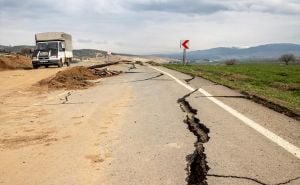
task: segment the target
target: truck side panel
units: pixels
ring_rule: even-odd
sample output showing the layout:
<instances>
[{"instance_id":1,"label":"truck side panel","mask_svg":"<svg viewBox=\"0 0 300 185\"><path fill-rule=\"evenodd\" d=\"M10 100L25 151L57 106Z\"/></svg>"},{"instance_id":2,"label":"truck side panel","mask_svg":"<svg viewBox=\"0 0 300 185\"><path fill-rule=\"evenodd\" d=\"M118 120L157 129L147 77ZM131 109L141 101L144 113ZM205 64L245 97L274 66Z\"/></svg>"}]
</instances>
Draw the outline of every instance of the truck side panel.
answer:
<instances>
[{"instance_id":1,"label":"truck side panel","mask_svg":"<svg viewBox=\"0 0 300 185\"><path fill-rule=\"evenodd\" d=\"M65 54L66 58L73 58L73 52L71 51L67 51L66 49Z\"/></svg>"}]
</instances>

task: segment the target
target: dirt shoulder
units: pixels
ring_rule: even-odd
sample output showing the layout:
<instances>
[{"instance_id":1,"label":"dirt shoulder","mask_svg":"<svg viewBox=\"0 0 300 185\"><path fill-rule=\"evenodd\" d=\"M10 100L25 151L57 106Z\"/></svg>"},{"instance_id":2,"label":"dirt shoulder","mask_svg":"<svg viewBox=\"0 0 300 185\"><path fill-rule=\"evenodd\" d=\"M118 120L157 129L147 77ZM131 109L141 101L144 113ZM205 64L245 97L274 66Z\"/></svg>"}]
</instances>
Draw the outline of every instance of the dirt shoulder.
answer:
<instances>
[{"instance_id":1,"label":"dirt shoulder","mask_svg":"<svg viewBox=\"0 0 300 185\"><path fill-rule=\"evenodd\" d=\"M34 84L41 80L49 77L62 70L64 70L67 68L47 68L49 69L28 70L19 70L1 71L0 74L0 79L1 83L0 88L0 97L2 97L7 94L16 93L21 93L27 90L30 90Z\"/></svg>"},{"instance_id":2,"label":"dirt shoulder","mask_svg":"<svg viewBox=\"0 0 300 185\"><path fill-rule=\"evenodd\" d=\"M7 70L24 69L32 69L31 59L29 57L21 56L23 55L13 54L0 54L0 71L3 70Z\"/></svg>"},{"instance_id":3,"label":"dirt shoulder","mask_svg":"<svg viewBox=\"0 0 300 185\"><path fill-rule=\"evenodd\" d=\"M100 170L103 164L108 163L111 159L111 151L105 148L101 144L102 138L112 132L121 118L128 104L131 100L131 89L127 87L122 88L122 91L114 91L115 86L110 87L98 85L84 90L67 90L64 88L59 88L54 91L49 91L36 85L43 79L52 79L56 77L61 77L58 79L68 79L68 70L72 72L78 72L82 67L62 68L54 68L31 70L12 70L0 72L0 136L0 184L93 184L98 179ZM66 94L69 101L65 102ZM110 135L110 142L114 138ZM127 65L122 68L127 69ZM87 76L91 77L89 73Z\"/></svg>"}]
</instances>

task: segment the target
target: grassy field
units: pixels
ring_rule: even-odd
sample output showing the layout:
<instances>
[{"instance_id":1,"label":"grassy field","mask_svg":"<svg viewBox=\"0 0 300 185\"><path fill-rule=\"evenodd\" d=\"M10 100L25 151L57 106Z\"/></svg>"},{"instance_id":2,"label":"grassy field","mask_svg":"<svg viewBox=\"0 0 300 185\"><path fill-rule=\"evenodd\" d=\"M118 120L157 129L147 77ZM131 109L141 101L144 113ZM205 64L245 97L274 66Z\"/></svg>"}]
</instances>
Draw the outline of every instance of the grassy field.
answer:
<instances>
[{"instance_id":1,"label":"grassy field","mask_svg":"<svg viewBox=\"0 0 300 185\"><path fill-rule=\"evenodd\" d=\"M294 65L266 64L242 64L226 66L227 65L189 65L185 66L178 64L164 64L165 67L191 75L200 76L212 81L241 91L251 95L255 95L269 101L286 108L299 115L300 115L300 65Z\"/></svg>"}]
</instances>

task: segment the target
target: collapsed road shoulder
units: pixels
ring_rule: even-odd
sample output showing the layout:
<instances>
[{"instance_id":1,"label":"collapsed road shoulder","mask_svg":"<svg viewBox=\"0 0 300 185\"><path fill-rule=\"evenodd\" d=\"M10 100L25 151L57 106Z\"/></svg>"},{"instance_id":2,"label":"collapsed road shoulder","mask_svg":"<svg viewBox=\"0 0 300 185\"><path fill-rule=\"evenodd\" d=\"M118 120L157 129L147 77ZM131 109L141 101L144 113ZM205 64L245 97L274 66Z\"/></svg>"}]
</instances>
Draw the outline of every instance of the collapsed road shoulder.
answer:
<instances>
[{"instance_id":1,"label":"collapsed road shoulder","mask_svg":"<svg viewBox=\"0 0 300 185\"><path fill-rule=\"evenodd\" d=\"M296 146L290 143L284 139L252 120L239 112L231 107L225 104L221 101L215 98L209 93L203 89L202 88L196 89L188 85L167 72L157 68L158 67L148 66L151 68L164 74L168 76L187 89L191 91L193 91L197 90L202 94L206 96L211 101L232 115L242 121L242 122L270 140L280 146L291 154L299 159L300 159L300 149Z\"/></svg>"}]
</instances>

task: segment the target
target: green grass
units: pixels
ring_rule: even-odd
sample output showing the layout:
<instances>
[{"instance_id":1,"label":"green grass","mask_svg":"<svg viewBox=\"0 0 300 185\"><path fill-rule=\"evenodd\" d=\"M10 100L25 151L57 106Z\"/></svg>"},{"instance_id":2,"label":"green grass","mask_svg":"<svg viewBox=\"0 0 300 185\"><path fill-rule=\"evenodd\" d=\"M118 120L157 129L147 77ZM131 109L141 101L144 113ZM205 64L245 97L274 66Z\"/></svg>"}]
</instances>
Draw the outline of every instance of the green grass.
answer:
<instances>
[{"instance_id":1,"label":"green grass","mask_svg":"<svg viewBox=\"0 0 300 185\"><path fill-rule=\"evenodd\" d=\"M186 66L178 64L164 64L165 67L191 75L200 76L212 81L247 93L251 95L255 95L287 108L296 114L300 114L300 65L289 65L289 66L277 64L241 64L228 66L222 65L188 65Z\"/></svg>"}]
</instances>

